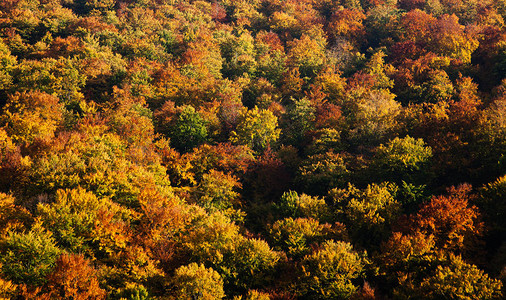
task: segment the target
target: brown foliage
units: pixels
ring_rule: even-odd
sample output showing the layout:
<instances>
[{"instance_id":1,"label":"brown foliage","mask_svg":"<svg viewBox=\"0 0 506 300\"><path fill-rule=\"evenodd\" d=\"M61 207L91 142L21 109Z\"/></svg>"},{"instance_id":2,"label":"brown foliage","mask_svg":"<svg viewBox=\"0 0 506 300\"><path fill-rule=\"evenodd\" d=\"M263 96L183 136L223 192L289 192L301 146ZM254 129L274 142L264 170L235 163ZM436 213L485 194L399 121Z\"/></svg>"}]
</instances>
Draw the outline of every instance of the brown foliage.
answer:
<instances>
[{"instance_id":1,"label":"brown foliage","mask_svg":"<svg viewBox=\"0 0 506 300\"><path fill-rule=\"evenodd\" d=\"M447 196L434 196L431 201L422 206L417 214L410 217L408 222L402 228L404 232L420 232L426 235L434 235L437 247L459 253L463 253L474 250L479 237L483 234L484 225L480 220L480 214L477 207L469 203L475 198L471 193L471 185L465 184L460 186L449 188Z\"/></svg>"},{"instance_id":2,"label":"brown foliage","mask_svg":"<svg viewBox=\"0 0 506 300\"><path fill-rule=\"evenodd\" d=\"M73 254L63 254L56 262L56 267L48 276L48 283L41 289L46 292L40 294L25 292L24 295L30 297L35 297L42 300L57 299L93 300L106 299L106 292L102 289L99 286L95 270L84 257L83 255Z\"/></svg>"},{"instance_id":3,"label":"brown foliage","mask_svg":"<svg viewBox=\"0 0 506 300\"><path fill-rule=\"evenodd\" d=\"M336 11L332 14L328 28L329 35L335 39L340 37L344 37L351 41L362 41L366 35L365 28L363 22L366 17L362 12L356 9L341 9Z\"/></svg>"},{"instance_id":4,"label":"brown foliage","mask_svg":"<svg viewBox=\"0 0 506 300\"><path fill-rule=\"evenodd\" d=\"M257 199L278 199L287 189L292 179L285 165L279 158L276 153L269 149L267 149L250 168L247 179L248 184L248 188L251 188L253 193Z\"/></svg>"}]
</instances>

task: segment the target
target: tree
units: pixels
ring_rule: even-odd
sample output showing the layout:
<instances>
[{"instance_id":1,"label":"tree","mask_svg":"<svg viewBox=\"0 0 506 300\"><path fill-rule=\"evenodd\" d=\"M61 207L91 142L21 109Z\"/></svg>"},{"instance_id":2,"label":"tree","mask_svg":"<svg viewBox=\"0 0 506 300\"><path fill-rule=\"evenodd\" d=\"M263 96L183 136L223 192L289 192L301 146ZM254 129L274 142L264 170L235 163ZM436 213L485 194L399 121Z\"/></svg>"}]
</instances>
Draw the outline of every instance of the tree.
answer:
<instances>
[{"instance_id":1,"label":"tree","mask_svg":"<svg viewBox=\"0 0 506 300\"><path fill-rule=\"evenodd\" d=\"M170 128L170 133L171 141L175 148L181 151L186 152L206 142L208 134L206 123L195 109L191 106L183 106L179 112L172 128Z\"/></svg>"},{"instance_id":2,"label":"tree","mask_svg":"<svg viewBox=\"0 0 506 300\"><path fill-rule=\"evenodd\" d=\"M465 27L459 24L459 18L454 15L444 15L437 21L436 25L431 33L429 47L433 52L447 56L453 59L458 60L465 64L471 63L471 55L478 47L479 43L476 38L471 32L465 30Z\"/></svg>"},{"instance_id":3,"label":"tree","mask_svg":"<svg viewBox=\"0 0 506 300\"><path fill-rule=\"evenodd\" d=\"M395 130L397 123L396 118L401 110L401 106L399 102L395 101L395 95L386 89L374 90L366 91L357 98L352 94L344 109L349 110L347 118L347 122L351 128L348 134L352 144L363 144L368 145L376 143L384 139ZM355 92L350 86L350 94Z\"/></svg>"},{"instance_id":4,"label":"tree","mask_svg":"<svg viewBox=\"0 0 506 300\"><path fill-rule=\"evenodd\" d=\"M499 299L503 296L501 291L502 285L501 281L491 278L481 270L474 265L466 263L461 257L450 254L448 260L445 264L438 266L434 274L430 277L423 280L420 289L421 295L430 299L439 299L443 298L458 299Z\"/></svg>"},{"instance_id":5,"label":"tree","mask_svg":"<svg viewBox=\"0 0 506 300\"><path fill-rule=\"evenodd\" d=\"M361 276L367 261L365 257L354 251L352 246L348 243L330 240L326 242L312 254L307 256L301 261L302 277L300 278L298 290L299 295L307 299L347 299L357 290L357 286L352 282Z\"/></svg>"},{"instance_id":6,"label":"tree","mask_svg":"<svg viewBox=\"0 0 506 300\"><path fill-rule=\"evenodd\" d=\"M364 189L360 190L350 184L347 189L334 189L329 192L329 198L338 213L343 217L352 237L354 241L358 242L367 247L373 247L390 234L391 226L401 214L401 206L395 198L398 189L395 184L385 182L380 184L370 184Z\"/></svg>"},{"instance_id":7,"label":"tree","mask_svg":"<svg viewBox=\"0 0 506 300\"><path fill-rule=\"evenodd\" d=\"M294 191L289 191L284 193L279 201L273 205L278 214L283 218L291 217L292 218L311 218L323 222L330 221L331 214L328 207L323 198L310 196L305 194L300 195Z\"/></svg>"},{"instance_id":8,"label":"tree","mask_svg":"<svg viewBox=\"0 0 506 300\"><path fill-rule=\"evenodd\" d=\"M483 186L479 191L479 196L477 200L477 204L483 214L483 218L488 230L486 231L487 248L486 246L487 251L493 255L493 258L488 265L490 269L496 273L501 272L504 267L504 261L506 258L504 255L504 250L506 246L506 223L503 216L506 214L506 175L498 178L494 181Z\"/></svg>"},{"instance_id":9,"label":"tree","mask_svg":"<svg viewBox=\"0 0 506 300\"><path fill-rule=\"evenodd\" d=\"M332 128L324 128L316 131L316 136L310 145L308 146L307 150L311 155L325 153L332 150L336 151L343 150L344 146L341 138L342 132Z\"/></svg>"},{"instance_id":10,"label":"tree","mask_svg":"<svg viewBox=\"0 0 506 300\"><path fill-rule=\"evenodd\" d=\"M220 45L222 54L225 60L222 72L226 77L233 77L253 75L256 71L256 66L254 40L252 36L247 31L238 36L230 36Z\"/></svg>"},{"instance_id":11,"label":"tree","mask_svg":"<svg viewBox=\"0 0 506 300\"><path fill-rule=\"evenodd\" d=\"M9 279L18 284L26 284L30 286L41 286L47 282L47 275L52 271L56 264L57 259L63 251L57 247L56 242L51 233L43 228L40 223L36 223L30 230L25 233L8 232L1 240L0 253L0 262L2 265L2 272Z\"/></svg>"},{"instance_id":12,"label":"tree","mask_svg":"<svg viewBox=\"0 0 506 300\"><path fill-rule=\"evenodd\" d=\"M116 3L116 1L114 0L99 1L95 0L86 0L85 3L85 7L90 10L92 11L94 10L103 11L107 11L112 9Z\"/></svg>"},{"instance_id":13,"label":"tree","mask_svg":"<svg viewBox=\"0 0 506 300\"><path fill-rule=\"evenodd\" d=\"M24 180L25 172L29 166L30 162L27 158L22 156L20 146L17 146L12 139L3 128L0 128L0 189L7 192L13 190L13 187Z\"/></svg>"},{"instance_id":14,"label":"tree","mask_svg":"<svg viewBox=\"0 0 506 300\"><path fill-rule=\"evenodd\" d=\"M272 13L269 19L269 25L271 29L280 34L286 33L290 34L294 36L300 35L301 27L299 22L294 16L282 11L276 11Z\"/></svg>"},{"instance_id":15,"label":"tree","mask_svg":"<svg viewBox=\"0 0 506 300\"><path fill-rule=\"evenodd\" d=\"M57 259L55 268L47 277L48 281L45 286L46 292L41 295L36 295L40 299L83 299L94 299L92 300L106 299L106 291L100 288L97 276L96 271L84 257L83 255L73 254L63 254Z\"/></svg>"},{"instance_id":16,"label":"tree","mask_svg":"<svg viewBox=\"0 0 506 300\"><path fill-rule=\"evenodd\" d=\"M304 191L314 195L323 195L332 188L339 187L344 187L346 183L349 179L350 173L345 162L346 155L335 153L332 150L324 153L310 156L300 164L297 176L295 181L300 183Z\"/></svg>"},{"instance_id":17,"label":"tree","mask_svg":"<svg viewBox=\"0 0 506 300\"><path fill-rule=\"evenodd\" d=\"M39 204L37 208L37 214L45 228L49 229L53 234L54 238L58 241L59 245L73 252L85 253L89 255L99 249L93 249L93 243L98 237L94 235L95 227L99 220L99 215L105 211L112 213L114 218L121 219L119 215L126 212L106 198L98 198L92 193L82 188L68 190L57 190L53 203L47 204Z\"/></svg>"},{"instance_id":18,"label":"tree","mask_svg":"<svg viewBox=\"0 0 506 300\"><path fill-rule=\"evenodd\" d=\"M209 211L218 210L225 210L230 209L239 204L239 199L240 195L237 190L241 188L241 185L237 178L216 170L212 170L208 173L203 175L202 180L192 193L197 204L205 208Z\"/></svg>"},{"instance_id":19,"label":"tree","mask_svg":"<svg viewBox=\"0 0 506 300\"><path fill-rule=\"evenodd\" d=\"M261 31L256 36L255 46L257 55L256 59L257 63L257 77L265 78L278 87L283 75L287 70L287 58L281 41L278 35L273 32L265 32Z\"/></svg>"},{"instance_id":20,"label":"tree","mask_svg":"<svg viewBox=\"0 0 506 300\"><path fill-rule=\"evenodd\" d=\"M400 0L399 3L400 8L405 9L409 12L414 10L417 9L417 10L422 9L425 3L425 1L423 0Z\"/></svg>"},{"instance_id":21,"label":"tree","mask_svg":"<svg viewBox=\"0 0 506 300\"><path fill-rule=\"evenodd\" d=\"M452 97L454 93L454 87L447 73L443 70L430 70L427 75L428 75L426 82L421 85L422 91L430 101L431 100L435 102L441 101L449 101Z\"/></svg>"},{"instance_id":22,"label":"tree","mask_svg":"<svg viewBox=\"0 0 506 300\"><path fill-rule=\"evenodd\" d=\"M394 69L392 65L386 64L384 58L386 55L383 51L379 51L374 53L369 60L365 65L365 70L368 74L372 76L374 80L374 87L378 89L385 89L393 87L393 81L389 78L389 74L393 73Z\"/></svg>"},{"instance_id":23,"label":"tree","mask_svg":"<svg viewBox=\"0 0 506 300\"><path fill-rule=\"evenodd\" d=\"M239 227L235 224L222 212L218 211L208 215L202 208L192 207L187 212L185 226L177 233L175 241L173 236L166 236L166 242L170 242L175 248L175 252L170 261L166 262L167 265L176 264L180 265L182 261L201 263L210 266L220 274L224 281L225 290L233 295L244 293L250 288L259 288L268 284L274 279L272 276L280 258L279 254L271 249L265 241L247 238L239 234Z\"/></svg>"},{"instance_id":24,"label":"tree","mask_svg":"<svg viewBox=\"0 0 506 300\"><path fill-rule=\"evenodd\" d=\"M0 90L5 90L9 88L12 83L12 76L11 74L15 65L17 62L15 57L11 53L11 52L7 46L3 41L0 41Z\"/></svg>"},{"instance_id":25,"label":"tree","mask_svg":"<svg viewBox=\"0 0 506 300\"><path fill-rule=\"evenodd\" d=\"M242 120L238 125L236 130L231 133L230 139L232 143L246 145L257 151L262 151L268 146L275 143L278 139L280 135L280 129L277 128L278 120L269 110L259 109L256 106L254 109L247 111Z\"/></svg>"},{"instance_id":26,"label":"tree","mask_svg":"<svg viewBox=\"0 0 506 300\"><path fill-rule=\"evenodd\" d=\"M269 294L257 291L258 290L249 290L247 294L245 299L248 300L270 300L271 298Z\"/></svg>"},{"instance_id":27,"label":"tree","mask_svg":"<svg viewBox=\"0 0 506 300\"><path fill-rule=\"evenodd\" d=\"M291 67L284 72L281 81L281 90L284 98L289 99L292 97L302 97L302 89L304 81L301 75L299 68Z\"/></svg>"},{"instance_id":28,"label":"tree","mask_svg":"<svg viewBox=\"0 0 506 300\"><path fill-rule=\"evenodd\" d=\"M293 40L290 44L289 59L291 66L299 69L302 76L312 78L316 76L322 68L325 62L324 60L325 56L324 52L327 42L323 32L319 32L319 36L317 38L313 38L307 34L303 34L301 38Z\"/></svg>"},{"instance_id":29,"label":"tree","mask_svg":"<svg viewBox=\"0 0 506 300\"><path fill-rule=\"evenodd\" d=\"M424 11L418 9L414 9L407 12L401 19L400 24L404 32L402 33L404 40L410 40L418 44L424 45L429 37L430 30L435 24L437 19L430 14ZM415 2L421 0L406 0L402 2Z\"/></svg>"},{"instance_id":30,"label":"tree","mask_svg":"<svg viewBox=\"0 0 506 300\"><path fill-rule=\"evenodd\" d=\"M285 162L283 162L279 154L268 148L256 161L252 162L244 178L244 194L253 198L250 204L254 205L256 203L264 203L268 201L278 199L288 188L292 181L292 177Z\"/></svg>"},{"instance_id":31,"label":"tree","mask_svg":"<svg viewBox=\"0 0 506 300\"><path fill-rule=\"evenodd\" d=\"M15 296L16 292L16 285L12 283L12 282L8 280L3 280L3 274L0 278L0 299L10 299ZM2 269L1 263L0 265L0 269Z\"/></svg>"},{"instance_id":32,"label":"tree","mask_svg":"<svg viewBox=\"0 0 506 300\"><path fill-rule=\"evenodd\" d=\"M79 92L86 82L86 75L80 73L80 61L74 58L64 58L60 57L59 59L46 58L41 60L30 60L17 65L17 68L13 71L13 75L18 79L13 87L18 91L26 92L32 90L43 92L57 97L66 104L81 100L83 95Z\"/></svg>"},{"instance_id":33,"label":"tree","mask_svg":"<svg viewBox=\"0 0 506 300\"><path fill-rule=\"evenodd\" d=\"M242 0L236 1L225 0L222 4L226 7L234 26L243 27L253 26L257 23L262 21L263 15L257 10L261 7L261 2L257 0L249 1Z\"/></svg>"},{"instance_id":34,"label":"tree","mask_svg":"<svg viewBox=\"0 0 506 300\"><path fill-rule=\"evenodd\" d=\"M224 272L225 284L228 290L239 292L244 292L250 288L259 288L271 285L276 279L275 275L278 264L282 256L277 252L272 250L268 243L262 240L250 238L248 239L244 238L236 241L233 251L227 253L225 262L220 269Z\"/></svg>"},{"instance_id":35,"label":"tree","mask_svg":"<svg viewBox=\"0 0 506 300\"><path fill-rule=\"evenodd\" d=\"M500 95L482 112L477 125L475 128L478 139L477 144L479 156L482 163L482 168L480 174L483 179L489 179L485 181L490 181L504 174L505 166L506 161L502 151L506 144L506 118L504 118L506 110L506 92L504 95ZM506 88L506 79L503 84Z\"/></svg>"},{"instance_id":36,"label":"tree","mask_svg":"<svg viewBox=\"0 0 506 300\"><path fill-rule=\"evenodd\" d=\"M480 214L478 208L470 203L476 197L471 194L471 185L462 185L457 187L453 187L448 190L449 195L445 196L435 196L427 203L422 206L416 215L411 216L407 224L403 228L407 232L419 231L427 235L433 235L438 248L449 250L458 253L466 254L475 251L479 241L479 237L483 235L484 225L480 218Z\"/></svg>"},{"instance_id":37,"label":"tree","mask_svg":"<svg viewBox=\"0 0 506 300\"><path fill-rule=\"evenodd\" d=\"M342 8L333 12L327 29L330 35L336 39L343 37L345 38L356 46L360 46L362 44L366 34L363 22L366 17L364 13L357 9L352 9Z\"/></svg>"},{"instance_id":38,"label":"tree","mask_svg":"<svg viewBox=\"0 0 506 300\"><path fill-rule=\"evenodd\" d=\"M395 37L395 31L398 26L398 22L400 15L400 10L394 5L379 5L369 9L366 16L367 16L364 22L366 28L367 34L368 32L367 38L371 46L385 45L389 45L392 41L393 37Z\"/></svg>"},{"instance_id":39,"label":"tree","mask_svg":"<svg viewBox=\"0 0 506 300\"><path fill-rule=\"evenodd\" d=\"M190 152L181 155L172 149L164 149L161 155L164 163L167 167L171 182L175 185L189 184L190 185L197 185L204 175L213 169L223 172L229 172L235 176L242 177L250 165L254 160L253 152L248 146L240 145L233 145L229 143L220 143L215 145L204 144Z\"/></svg>"},{"instance_id":40,"label":"tree","mask_svg":"<svg viewBox=\"0 0 506 300\"><path fill-rule=\"evenodd\" d=\"M489 278L487 274L473 265L467 263L459 256L438 249L433 236L417 232L407 235L396 232L387 242L382 245L382 253L376 257L379 261L381 275L386 277L393 289L393 296L398 298L435 299L447 298L452 299L499 299L501 295L501 283L494 279Z\"/></svg>"},{"instance_id":41,"label":"tree","mask_svg":"<svg viewBox=\"0 0 506 300\"><path fill-rule=\"evenodd\" d=\"M282 123L283 127L283 134L282 139L287 141L289 144L298 146L300 145L304 145L306 137L315 127L315 122L316 118L315 115L316 109L309 99L303 98L299 100L296 100L283 117L285 117Z\"/></svg>"},{"instance_id":42,"label":"tree","mask_svg":"<svg viewBox=\"0 0 506 300\"><path fill-rule=\"evenodd\" d=\"M435 243L433 235L428 235L418 232L411 234L403 234L399 232L393 232L392 236L386 241L381 244L381 252L375 255L375 259L380 267L379 275L385 278L395 293L416 288L416 283L419 282L430 273L438 259L438 254L435 250Z\"/></svg>"},{"instance_id":43,"label":"tree","mask_svg":"<svg viewBox=\"0 0 506 300\"><path fill-rule=\"evenodd\" d=\"M414 139L408 135L402 139L397 137L389 141L387 145L382 144L377 148L373 164L374 173L382 180L391 180L399 184L403 181L410 183L430 183L430 160L432 156L432 147L426 146L422 139Z\"/></svg>"},{"instance_id":44,"label":"tree","mask_svg":"<svg viewBox=\"0 0 506 300\"><path fill-rule=\"evenodd\" d=\"M225 297L225 294L223 288L223 280L217 272L211 268L207 268L201 264L191 263L191 264L179 267L176 271L171 283L174 287L174 296L178 299L185 299L189 300L194 299L204 299L208 300L215 299L221 299Z\"/></svg>"},{"instance_id":45,"label":"tree","mask_svg":"<svg viewBox=\"0 0 506 300\"><path fill-rule=\"evenodd\" d=\"M482 188L480 190L478 203L483 211L484 215L488 222L487 223L494 231L498 231L503 237L506 236L506 223L503 217L506 213L506 175L498 178L493 182L489 183Z\"/></svg>"},{"instance_id":46,"label":"tree","mask_svg":"<svg viewBox=\"0 0 506 300\"><path fill-rule=\"evenodd\" d=\"M346 227L340 223L335 223L333 226L327 223L323 224L312 218L298 218L294 219L290 217L277 221L269 227L269 237L275 250L284 250L288 257L296 259L300 259L311 253L311 249L317 247L326 240L332 239L339 240L347 239Z\"/></svg>"},{"instance_id":47,"label":"tree","mask_svg":"<svg viewBox=\"0 0 506 300\"><path fill-rule=\"evenodd\" d=\"M30 212L25 208L20 205L16 204L15 198L11 195L0 193L0 230L5 233L10 232L20 232L29 227L33 221Z\"/></svg>"},{"instance_id":48,"label":"tree","mask_svg":"<svg viewBox=\"0 0 506 300\"><path fill-rule=\"evenodd\" d=\"M61 134L54 140L52 150L41 155L33 156L33 163L26 174L30 181L18 183L17 187L24 195L33 196L43 193L53 193L59 189L76 188L80 186L100 197L108 197L113 201L129 207L138 207L138 201L137 197L141 191L149 187L153 187L167 195L171 193L165 168L160 165L159 159L155 156L152 148L144 147L135 148L135 151L129 151L126 141L122 140L117 134L105 132L108 126L97 126L84 122L80 124L81 133L76 131L66 134Z\"/></svg>"},{"instance_id":49,"label":"tree","mask_svg":"<svg viewBox=\"0 0 506 300\"><path fill-rule=\"evenodd\" d=\"M315 85L321 88L321 92L325 93L330 103L334 104L341 102L345 92L346 85L346 81L343 77L341 72L336 68L325 68L315 79Z\"/></svg>"},{"instance_id":50,"label":"tree","mask_svg":"<svg viewBox=\"0 0 506 300\"><path fill-rule=\"evenodd\" d=\"M422 50L424 46L418 46L410 41L398 44L393 47L394 55L400 63L394 76L395 82L394 91L399 97L403 103L418 103L423 102L428 103L432 102L434 103L451 100L454 94L454 87L447 72L451 62L450 58L432 53L426 53ZM428 39L423 39L424 44Z\"/></svg>"},{"instance_id":51,"label":"tree","mask_svg":"<svg viewBox=\"0 0 506 300\"><path fill-rule=\"evenodd\" d=\"M107 105L110 108L104 116L106 119L111 131L116 133L120 136L132 147L146 147L152 143L154 138L154 126L152 120L152 112L147 108L144 100L139 97L134 97L129 92L115 87L113 90L114 95Z\"/></svg>"},{"instance_id":52,"label":"tree","mask_svg":"<svg viewBox=\"0 0 506 300\"><path fill-rule=\"evenodd\" d=\"M181 199L174 197L165 197L154 189L145 189L139 196L139 201L140 207L137 221L139 222L137 233L142 240L142 245L149 249L154 249L159 242L165 237L175 233L183 228L189 208L181 203ZM154 257L165 263L165 261L153 254Z\"/></svg>"},{"instance_id":53,"label":"tree","mask_svg":"<svg viewBox=\"0 0 506 300\"><path fill-rule=\"evenodd\" d=\"M9 135L15 142L28 144L33 142L37 139L43 140L47 140L54 137L55 132L61 124L63 120L63 107L59 102L57 98L45 93L33 91L34 92L18 92L10 97L3 109L3 113L1 117L1 121L5 126L6 130Z\"/></svg>"}]
</instances>

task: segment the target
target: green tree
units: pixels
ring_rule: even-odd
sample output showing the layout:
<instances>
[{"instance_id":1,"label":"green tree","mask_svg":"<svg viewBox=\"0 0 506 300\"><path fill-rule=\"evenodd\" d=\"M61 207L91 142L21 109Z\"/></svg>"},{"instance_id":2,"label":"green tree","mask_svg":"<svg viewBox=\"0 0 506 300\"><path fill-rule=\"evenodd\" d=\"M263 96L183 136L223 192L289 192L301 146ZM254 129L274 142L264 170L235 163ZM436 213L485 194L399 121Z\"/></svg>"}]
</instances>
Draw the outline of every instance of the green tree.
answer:
<instances>
[{"instance_id":1,"label":"green tree","mask_svg":"<svg viewBox=\"0 0 506 300\"><path fill-rule=\"evenodd\" d=\"M316 118L315 113L316 113L316 109L309 99L303 98L299 100L295 100L293 104L289 109L285 115L284 114L285 119L283 123L284 127L283 134L283 140L287 140L289 144L298 146L303 145L307 134L313 130L314 130Z\"/></svg>"},{"instance_id":2,"label":"green tree","mask_svg":"<svg viewBox=\"0 0 506 300\"><path fill-rule=\"evenodd\" d=\"M366 246L376 246L382 240L390 234L391 226L401 214L401 205L397 201L395 197L398 189L395 184L385 182L380 184L370 184L364 189L358 189L352 185L345 189L334 189L329 192L329 196L338 212L346 221L345 223L349 229L353 240L359 242Z\"/></svg>"},{"instance_id":3,"label":"green tree","mask_svg":"<svg viewBox=\"0 0 506 300\"><path fill-rule=\"evenodd\" d=\"M488 253L494 253L494 257L488 265L490 269L497 273L501 272L505 265L506 259L504 249L506 249L506 219L503 217L506 213L506 176L502 176L494 181L483 186L479 191L479 196L477 200L477 204L483 214L484 221L488 229L486 233L486 237L490 241L487 247Z\"/></svg>"},{"instance_id":4,"label":"green tree","mask_svg":"<svg viewBox=\"0 0 506 300\"><path fill-rule=\"evenodd\" d=\"M177 116L173 126L170 130L170 136L172 145L177 149L184 152L190 151L194 148L206 142L207 141L208 133L205 120L200 115L192 106L186 105L188 106L183 106Z\"/></svg>"},{"instance_id":5,"label":"green tree","mask_svg":"<svg viewBox=\"0 0 506 300\"><path fill-rule=\"evenodd\" d=\"M396 138L390 141L385 145L382 144L377 148L372 167L372 172L382 180L388 180L393 181L399 184L403 181L410 183L429 183L431 178L430 173L430 162L432 155L432 151L431 147L427 146L422 139L415 139L409 136L402 138Z\"/></svg>"},{"instance_id":6,"label":"green tree","mask_svg":"<svg viewBox=\"0 0 506 300\"><path fill-rule=\"evenodd\" d=\"M16 289L17 289L16 285L11 282L11 281L3 279L4 275L0 273L0 297L3 299L10 299L16 295ZM2 265L0 263L0 270L2 269Z\"/></svg>"},{"instance_id":7,"label":"green tree","mask_svg":"<svg viewBox=\"0 0 506 300\"><path fill-rule=\"evenodd\" d=\"M275 209L281 217L285 218L289 217L294 218L310 218L324 222L329 221L331 214L328 206L323 198L302 194L299 195L296 191L289 191L284 193L279 201L273 205Z\"/></svg>"},{"instance_id":8,"label":"green tree","mask_svg":"<svg viewBox=\"0 0 506 300\"><path fill-rule=\"evenodd\" d=\"M273 275L280 257L278 253L272 250L266 242L261 240L246 238L239 233L239 227L231 221L224 213L219 211L209 214L205 213L202 208L195 207L188 210L188 218L185 223L185 228L179 231L176 240L176 256L172 258L178 262L182 259L192 262L201 263L210 266L220 274L224 281L225 290L233 295L244 293L250 288L260 288L274 281ZM168 236L170 242L174 237Z\"/></svg>"},{"instance_id":9,"label":"green tree","mask_svg":"<svg viewBox=\"0 0 506 300\"><path fill-rule=\"evenodd\" d=\"M367 16L364 22L366 28L368 41L371 46L387 45L392 42L392 37L394 37L400 15L401 11L394 5L379 5L370 8L367 13Z\"/></svg>"},{"instance_id":10,"label":"green tree","mask_svg":"<svg viewBox=\"0 0 506 300\"><path fill-rule=\"evenodd\" d=\"M491 226L493 230L500 233L504 237L506 237L506 221L503 217L506 213L506 175L484 186L480 191L480 195L478 203L483 211L488 222L488 225Z\"/></svg>"},{"instance_id":11,"label":"green tree","mask_svg":"<svg viewBox=\"0 0 506 300\"><path fill-rule=\"evenodd\" d=\"M325 153L332 150L336 151L343 150L344 144L341 138L342 132L338 130L330 128L324 128L316 131L316 136L308 148L309 153L313 155L318 154Z\"/></svg>"},{"instance_id":12,"label":"green tree","mask_svg":"<svg viewBox=\"0 0 506 300\"><path fill-rule=\"evenodd\" d=\"M454 87L447 73L443 70L430 70L427 75L428 77L425 82L421 86L421 88L423 95L433 102L443 101L447 101L451 99L454 93Z\"/></svg>"},{"instance_id":13,"label":"green tree","mask_svg":"<svg viewBox=\"0 0 506 300\"><path fill-rule=\"evenodd\" d=\"M286 219L279 220L270 226L269 233L269 237L275 249L284 251L290 257L296 259L302 258L306 255L310 254L312 248L316 247L326 240L333 239L341 240L347 238L345 225L336 222L334 225L327 224L320 224L317 220L310 218L284 218Z\"/></svg>"},{"instance_id":14,"label":"green tree","mask_svg":"<svg viewBox=\"0 0 506 300\"><path fill-rule=\"evenodd\" d=\"M40 60L33 60L25 61L17 66L13 73L17 80L14 86L16 90L21 91L37 90L43 92L56 96L62 101L67 104L77 101L84 96L79 92L85 84L86 80L86 76L80 72L81 65L79 60L72 58L61 58L57 59L47 58Z\"/></svg>"},{"instance_id":15,"label":"green tree","mask_svg":"<svg viewBox=\"0 0 506 300\"><path fill-rule=\"evenodd\" d=\"M245 300L269 300L272 298L266 293L260 292L256 290L249 290L246 296Z\"/></svg>"},{"instance_id":16,"label":"green tree","mask_svg":"<svg viewBox=\"0 0 506 300\"><path fill-rule=\"evenodd\" d=\"M251 288L259 288L267 286L276 281L275 272L281 257L279 253L271 249L267 242L259 239L251 239L242 238L235 242L235 246L233 250L227 254L225 262L220 269L224 272L225 284L228 290L239 292L243 292Z\"/></svg>"},{"instance_id":17,"label":"green tree","mask_svg":"<svg viewBox=\"0 0 506 300\"><path fill-rule=\"evenodd\" d=\"M2 272L15 283L37 286L43 285L47 280L46 276L52 271L58 258L63 251L57 247L56 242L50 233L42 227L40 223L36 223L31 230L25 233L8 232L1 240L0 253L0 262L2 265Z\"/></svg>"},{"instance_id":18,"label":"green tree","mask_svg":"<svg viewBox=\"0 0 506 300\"><path fill-rule=\"evenodd\" d=\"M12 83L12 76L11 74L17 62L16 58L12 55L10 50L4 42L0 40L0 90L5 90L9 88Z\"/></svg>"},{"instance_id":19,"label":"green tree","mask_svg":"<svg viewBox=\"0 0 506 300\"><path fill-rule=\"evenodd\" d=\"M11 195L0 193L0 230L6 233L11 231L15 232L19 232L29 227L33 221L32 217L28 210L22 206L16 203L15 198Z\"/></svg>"},{"instance_id":20,"label":"green tree","mask_svg":"<svg viewBox=\"0 0 506 300\"><path fill-rule=\"evenodd\" d=\"M324 195L331 189L337 187L344 187L350 178L350 172L347 167L345 161L346 156L345 155L330 151L323 153L310 156L300 164L297 176L295 181L300 183L304 191L313 195Z\"/></svg>"},{"instance_id":21,"label":"green tree","mask_svg":"<svg viewBox=\"0 0 506 300\"><path fill-rule=\"evenodd\" d=\"M153 149L146 147L135 147L133 151L129 151L127 144L116 134L104 132L108 126L88 126L81 124L81 131L58 136L51 151L33 157L31 168L27 170L28 181L17 183L16 188L29 197L43 193L53 194L59 189L72 189L80 186L100 197L107 197L113 201L129 207L138 207L138 196L144 189L152 187L166 195L170 194L169 182L166 173L166 169L160 165L160 161L153 153Z\"/></svg>"},{"instance_id":22,"label":"green tree","mask_svg":"<svg viewBox=\"0 0 506 300\"><path fill-rule=\"evenodd\" d=\"M268 32L261 31L256 36L255 45L257 57L256 56L257 66L256 76L264 78L278 86L283 75L287 70L287 60L282 43L278 35L273 32Z\"/></svg>"}]
</instances>

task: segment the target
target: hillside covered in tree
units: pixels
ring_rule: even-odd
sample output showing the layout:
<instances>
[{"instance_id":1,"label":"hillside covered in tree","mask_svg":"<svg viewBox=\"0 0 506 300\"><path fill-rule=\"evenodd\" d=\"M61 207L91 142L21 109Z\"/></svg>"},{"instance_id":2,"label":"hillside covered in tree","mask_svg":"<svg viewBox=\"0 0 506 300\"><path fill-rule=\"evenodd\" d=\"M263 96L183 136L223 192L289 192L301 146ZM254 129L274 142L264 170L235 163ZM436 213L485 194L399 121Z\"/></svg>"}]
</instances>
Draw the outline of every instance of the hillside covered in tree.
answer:
<instances>
[{"instance_id":1,"label":"hillside covered in tree","mask_svg":"<svg viewBox=\"0 0 506 300\"><path fill-rule=\"evenodd\" d=\"M0 299L231 299L240 300L293 299L499 299L505 296L506 270L506 0L4 0L0 0Z\"/></svg>"}]
</instances>

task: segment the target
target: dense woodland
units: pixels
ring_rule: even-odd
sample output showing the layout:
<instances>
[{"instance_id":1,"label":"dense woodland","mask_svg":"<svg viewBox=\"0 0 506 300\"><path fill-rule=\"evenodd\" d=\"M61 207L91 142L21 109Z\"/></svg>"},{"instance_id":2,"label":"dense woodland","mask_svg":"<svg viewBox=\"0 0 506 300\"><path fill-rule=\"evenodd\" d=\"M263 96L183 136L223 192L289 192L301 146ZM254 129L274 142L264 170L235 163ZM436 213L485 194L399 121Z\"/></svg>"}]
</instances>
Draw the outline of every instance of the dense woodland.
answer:
<instances>
[{"instance_id":1,"label":"dense woodland","mask_svg":"<svg viewBox=\"0 0 506 300\"><path fill-rule=\"evenodd\" d=\"M0 297L4 299L245 299L502 299L506 274L506 0L37 0L0 0Z\"/></svg>"}]
</instances>

